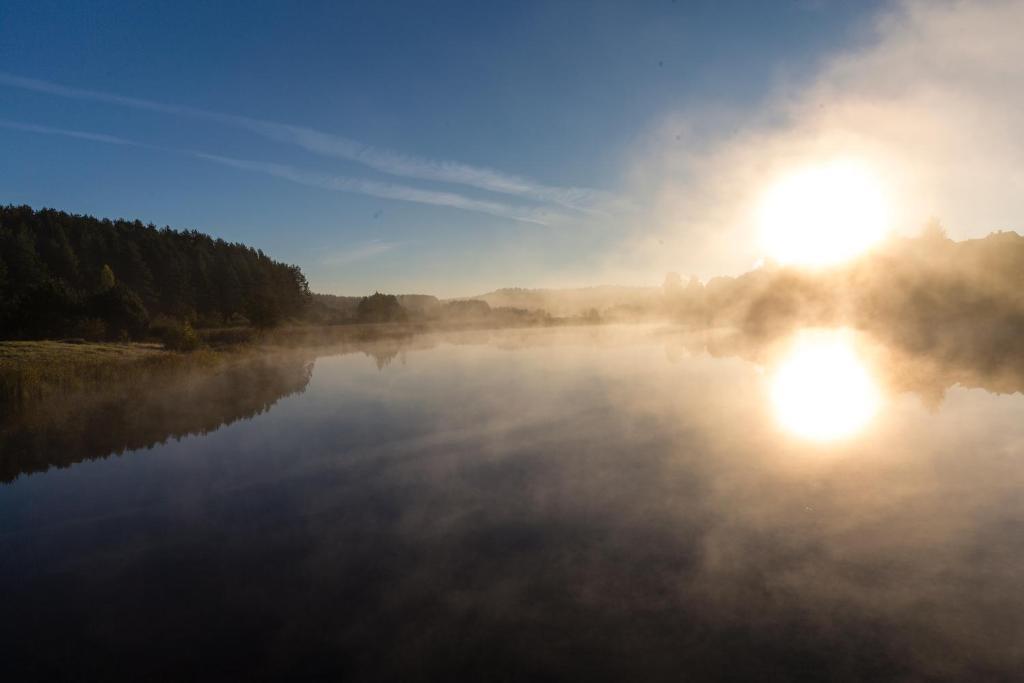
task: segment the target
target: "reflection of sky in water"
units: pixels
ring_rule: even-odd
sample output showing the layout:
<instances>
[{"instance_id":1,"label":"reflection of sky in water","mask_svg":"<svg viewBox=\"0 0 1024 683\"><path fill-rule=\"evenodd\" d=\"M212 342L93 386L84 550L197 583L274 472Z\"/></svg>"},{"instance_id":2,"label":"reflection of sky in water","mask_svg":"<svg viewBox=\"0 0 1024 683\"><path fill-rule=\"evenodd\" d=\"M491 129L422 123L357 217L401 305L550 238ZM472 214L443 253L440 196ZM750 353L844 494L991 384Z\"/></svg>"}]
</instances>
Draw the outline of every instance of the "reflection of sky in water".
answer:
<instances>
[{"instance_id":1,"label":"reflection of sky in water","mask_svg":"<svg viewBox=\"0 0 1024 683\"><path fill-rule=\"evenodd\" d=\"M458 335L444 342L414 343L386 365L360 354L319 357L306 392L283 398L266 414L151 449L26 477L0 488L0 597L6 609L0 632L14 667L30 662L52 673L68 662L87 662L98 675L132 665L142 678L202 663L212 675L270 673L385 678L479 678L500 671L514 678L638 679L736 678L1008 678L1024 664L1024 597L1018 587L1024 552L1023 398L954 388L935 409L909 394L891 393L863 433L833 442L806 440L780 429L772 395L773 367L731 357L712 358L694 340L663 331L632 332L602 328Z\"/></svg>"}]
</instances>

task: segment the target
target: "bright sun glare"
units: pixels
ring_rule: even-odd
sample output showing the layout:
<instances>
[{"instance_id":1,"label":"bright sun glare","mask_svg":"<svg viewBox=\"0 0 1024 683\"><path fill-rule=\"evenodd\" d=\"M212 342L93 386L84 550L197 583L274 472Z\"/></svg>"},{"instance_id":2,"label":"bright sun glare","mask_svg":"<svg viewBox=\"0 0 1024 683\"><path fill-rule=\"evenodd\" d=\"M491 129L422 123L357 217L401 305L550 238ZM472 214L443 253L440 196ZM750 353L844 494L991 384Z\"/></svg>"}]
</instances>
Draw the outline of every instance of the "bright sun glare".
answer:
<instances>
[{"instance_id":1,"label":"bright sun glare","mask_svg":"<svg viewBox=\"0 0 1024 683\"><path fill-rule=\"evenodd\" d=\"M858 356L848 333L843 331L808 331L798 336L793 346L774 373L771 390L772 400L778 420L785 429L801 437L817 441L829 441L851 436L862 430L877 412L880 402L880 393L866 365Z\"/></svg>"},{"instance_id":2,"label":"bright sun glare","mask_svg":"<svg viewBox=\"0 0 1024 683\"><path fill-rule=\"evenodd\" d=\"M850 259L865 251L883 238L889 227L889 207L877 175L865 164L848 160L842 160L804 168L784 176L766 191L760 202L758 216L762 245L767 255L783 265L828 266Z\"/></svg>"}]
</instances>

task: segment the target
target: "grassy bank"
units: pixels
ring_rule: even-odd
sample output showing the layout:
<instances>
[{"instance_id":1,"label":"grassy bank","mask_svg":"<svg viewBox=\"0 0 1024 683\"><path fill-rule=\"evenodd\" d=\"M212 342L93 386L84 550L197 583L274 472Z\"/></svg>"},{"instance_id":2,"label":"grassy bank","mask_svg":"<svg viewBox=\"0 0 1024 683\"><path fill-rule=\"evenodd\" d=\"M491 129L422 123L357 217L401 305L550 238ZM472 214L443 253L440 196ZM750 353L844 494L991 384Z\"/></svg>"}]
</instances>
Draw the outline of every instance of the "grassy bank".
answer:
<instances>
[{"instance_id":1,"label":"grassy bank","mask_svg":"<svg viewBox=\"0 0 1024 683\"><path fill-rule=\"evenodd\" d=\"M167 350L159 343L72 343L56 341L0 341L0 416L55 399L105 391L111 386L129 384L140 389L156 387L163 379L196 369L208 369L277 351L312 346L371 342L377 340L409 336L426 328L422 325L403 323L326 327L286 327L260 332L247 328L214 331L211 335L199 335L203 345L197 350L185 353Z\"/></svg>"},{"instance_id":2,"label":"grassy bank","mask_svg":"<svg viewBox=\"0 0 1024 683\"><path fill-rule=\"evenodd\" d=\"M151 343L68 343L56 341L2 341L0 345L0 366L15 364L41 364L55 362L69 362L86 364L98 362L121 362L132 361L163 353L162 345Z\"/></svg>"},{"instance_id":3,"label":"grassy bank","mask_svg":"<svg viewBox=\"0 0 1024 683\"><path fill-rule=\"evenodd\" d=\"M114 381L129 380L145 380L161 373L184 365L216 363L218 353L210 351L182 354L167 351L157 344L69 343L54 341L0 341L0 410L12 411L23 405L47 400L55 396L88 391Z\"/></svg>"},{"instance_id":4,"label":"grassy bank","mask_svg":"<svg viewBox=\"0 0 1024 683\"><path fill-rule=\"evenodd\" d=\"M289 325L262 331L247 327L198 330L199 349L189 352L170 351L158 343L109 343L42 341L0 341L0 415L59 397L70 397L92 392L102 392L112 385L128 383L139 388L158 386L161 379L193 369L210 368L279 351L330 346L348 351L358 351L380 343L406 339L423 332L506 328L482 321L408 322L315 326ZM561 321L550 321L545 326L565 324Z\"/></svg>"}]
</instances>

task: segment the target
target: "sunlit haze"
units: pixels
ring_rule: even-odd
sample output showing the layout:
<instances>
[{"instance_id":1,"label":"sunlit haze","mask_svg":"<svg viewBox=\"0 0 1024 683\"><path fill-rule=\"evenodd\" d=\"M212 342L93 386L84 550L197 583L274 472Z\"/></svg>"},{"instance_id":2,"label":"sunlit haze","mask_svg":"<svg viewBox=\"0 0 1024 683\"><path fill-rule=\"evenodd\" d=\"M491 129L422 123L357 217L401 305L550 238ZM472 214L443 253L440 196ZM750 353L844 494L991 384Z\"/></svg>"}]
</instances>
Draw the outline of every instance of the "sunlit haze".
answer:
<instances>
[{"instance_id":1,"label":"sunlit haze","mask_svg":"<svg viewBox=\"0 0 1024 683\"><path fill-rule=\"evenodd\" d=\"M844 160L805 167L788 173L767 189L760 203L758 214L761 241L767 255L779 263L806 266L826 266L840 263L862 253L882 239L889 228L889 205L876 174L866 164Z\"/></svg>"},{"instance_id":2,"label":"sunlit haze","mask_svg":"<svg viewBox=\"0 0 1024 683\"><path fill-rule=\"evenodd\" d=\"M879 409L880 394L868 367L858 354L848 331L806 331L797 337L789 351L774 370L771 382L771 395L778 420L784 428L797 436L818 441L828 441L853 436L864 428Z\"/></svg>"},{"instance_id":3,"label":"sunlit haze","mask_svg":"<svg viewBox=\"0 0 1024 683\"><path fill-rule=\"evenodd\" d=\"M560 682L1021 681L1024 665L1024 140L1024 0L518 0L514 2L367 0L0 0L0 638L3 681L536 681Z\"/></svg>"}]
</instances>

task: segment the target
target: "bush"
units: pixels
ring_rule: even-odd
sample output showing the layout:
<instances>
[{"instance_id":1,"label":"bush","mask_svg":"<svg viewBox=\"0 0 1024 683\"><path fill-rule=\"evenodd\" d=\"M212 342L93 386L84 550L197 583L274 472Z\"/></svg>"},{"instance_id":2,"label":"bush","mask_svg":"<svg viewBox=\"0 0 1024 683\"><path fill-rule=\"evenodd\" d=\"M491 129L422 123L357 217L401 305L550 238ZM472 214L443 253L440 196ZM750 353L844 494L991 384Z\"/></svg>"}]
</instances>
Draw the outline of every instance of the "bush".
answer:
<instances>
[{"instance_id":1,"label":"bush","mask_svg":"<svg viewBox=\"0 0 1024 683\"><path fill-rule=\"evenodd\" d=\"M251 321L243 315L236 312L227 317L225 321L225 326L230 327L247 327L251 325Z\"/></svg>"},{"instance_id":2,"label":"bush","mask_svg":"<svg viewBox=\"0 0 1024 683\"><path fill-rule=\"evenodd\" d=\"M106 339L108 334L106 324L103 320L96 318L86 318L77 322L74 331L76 336L89 341L102 341Z\"/></svg>"},{"instance_id":3,"label":"bush","mask_svg":"<svg viewBox=\"0 0 1024 683\"><path fill-rule=\"evenodd\" d=\"M394 322L405 321L407 317L405 309L401 306L396 296L383 294L376 292L372 295L361 299L357 307L357 319L361 322L375 323L380 322Z\"/></svg>"},{"instance_id":4,"label":"bush","mask_svg":"<svg viewBox=\"0 0 1024 683\"><path fill-rule=\"evenodd\" d=\"M190 322L186 320L182 322L160 315L150 326L150 332L160 340L166 349L178 351L192 351L200 347L200 340Z\"/></svg>"},{"instance_id":5,"label":"bush","mask_svg":"<svg viewBox=\"0 0 1024 683\"><path fill-rule=\"evenodd\" d=\"M232 328L222 328L207 330L203 330L200 339L206 344L214 346L227 346L243 344L253 341L254 335L254 329L247 327L234 327Z\"/></svg>"},{"instance_id":6,"label":"bush","mask_svg":"<svg viewBox=\"0 0 1024 683\"><path fill-rule=\"evenodd\" d=\"M218 328L224 326L224 317L218 312L211 312L197 315L194 325L196 328L203 329Z\"/></svg>"},{"instance_id":7,"label":"bush","mask_svg":"<svg viewBox=\"0 0 1024 683\"><path fill-rule=\"evenodd\" d=\"M125 340L140 337L148 327L149 314L137 294L119 282L112 287L93 295L87 302L87 308L90 316L106 321L108 336Z\"/></svg>"}]
</instances>

